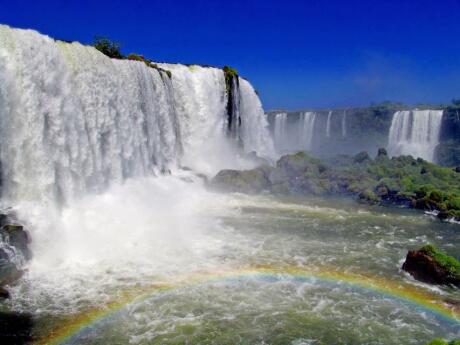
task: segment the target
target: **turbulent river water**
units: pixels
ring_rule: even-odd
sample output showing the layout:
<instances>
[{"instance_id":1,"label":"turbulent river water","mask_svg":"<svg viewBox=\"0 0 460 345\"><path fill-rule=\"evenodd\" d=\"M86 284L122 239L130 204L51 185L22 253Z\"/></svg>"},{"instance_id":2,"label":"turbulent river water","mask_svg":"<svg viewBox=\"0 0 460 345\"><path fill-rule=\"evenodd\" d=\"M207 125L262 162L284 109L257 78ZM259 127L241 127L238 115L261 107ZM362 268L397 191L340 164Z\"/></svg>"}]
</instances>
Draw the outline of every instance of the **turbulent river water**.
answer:
<instances>
[{"instance_id":1,"label":"turbulent river water","mask_svg":"<svg viewBox=\"0 0 460 345\"><path fill-rule=\"evenodd\" d=\"M460 294L458 290L428 286L415 281L399 269L408 249L416 248L427 242L433 243L451 254L458 254L460 239L457 224L442 224L426 215L410 211L366 206L340 199L282 199L269 196L224 195L206 191L199 180L192 182L187 172L181 177L166 177L135 180L111 189L106 194L89 197L63 211L60 217L59 240L55 247L49 247L48 223L42 219L34 222L39 225L34 243L36 255L23 279L13 290L13 298L4 307L18 311L31 313L34 317L34 335L43 343L82 344L329 344L423 344L429 339L439 336L452 338L460 336L459 309Z\"/></svg>"}]
</instances>

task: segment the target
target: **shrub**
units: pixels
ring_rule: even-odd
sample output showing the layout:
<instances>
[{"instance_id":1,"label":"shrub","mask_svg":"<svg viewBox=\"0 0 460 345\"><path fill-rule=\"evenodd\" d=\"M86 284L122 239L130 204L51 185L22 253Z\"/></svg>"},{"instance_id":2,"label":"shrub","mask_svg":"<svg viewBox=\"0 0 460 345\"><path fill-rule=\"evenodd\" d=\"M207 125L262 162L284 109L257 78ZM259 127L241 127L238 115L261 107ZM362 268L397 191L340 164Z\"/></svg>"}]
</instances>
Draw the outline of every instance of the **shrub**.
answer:
<instances>
[{"instance_id":1,"label":"shrub","mask_svg":"<svg viewBox=\"0 0 460 345\"><path fill-rule=\"evenodd\" d=\"M443 252L439 250L431 244L427 244L419 250L427 255L431 257L441 266L448 271L450 275L460 277L460 262L453 257L447 255Z\"/></svg>"},{"instance_id":2,"label":"shrub","mask_svg":"<svg viewBox=\"0 0 460 345\"><path fill-rule=\"evenodd\" d=\"M105 37L97 36L96 36L94 40L93 46L98 50L107 56L111 58L119 59L123 59L123 55L121 53L120 48L120 44L117 42L112 41Z\"/></svg>"}]
</instances>

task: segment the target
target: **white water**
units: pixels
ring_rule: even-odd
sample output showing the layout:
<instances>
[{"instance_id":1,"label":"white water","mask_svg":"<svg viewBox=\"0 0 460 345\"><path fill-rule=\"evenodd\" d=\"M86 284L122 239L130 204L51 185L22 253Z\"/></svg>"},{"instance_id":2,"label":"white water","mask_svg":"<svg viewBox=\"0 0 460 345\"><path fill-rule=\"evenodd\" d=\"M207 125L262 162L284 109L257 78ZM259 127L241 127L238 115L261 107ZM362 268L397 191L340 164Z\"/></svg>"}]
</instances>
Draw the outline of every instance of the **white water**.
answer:
<instances>
[{"instance_id":1,"label":"white water","mask_svg":"<svg viewBox=\"0 0 460 345\"><path fill-rule=\"evenodd\" d=\"M111 183L119 183L129 178L152 175L179 165L188 165L199 171L212 174L221 168L249 164L235 159L237 149L235 143L226 136L225 120L227 99L223 71L219 69L177 65L162 65L173 72L172 81L166 76L140 62L109 59L93 48L76 43L69 44L55 41L34 31L13 29L0 25L0 133L2 137L0 156L3 172L3 196L14 202L19 200L65 202L84 196L88 193L104 191ZM259 100L249 83L243 80L239 91L242 104L241 115L245 134L243 145L247 151L257 151L269 157L273 156L273 149Z\"/></svg>"},{"instance_id":2,"label":"white water","mask_svg":"<svg viewBox=\"0 0 460 345\"><path fill-rule=\"evenodd\" d=\"M429 161L434 161L434 155L436 147L439 143L439 139L443 110L414 110L412 111L398 111L394 114L389 134L389 142L388 147L390 155L411 155L415 157L420 157Z\"/></svg>"},{"instance_id":3,"label":"white water","mask_svg":"<svg viewBox=\"0 0 460 345\"><path fill-rule=\"evenodd\" d=\"M287 136L287 113L280 113L275 115L274 134L274 142L276 147L278 151L282 152L285 149Z\"/></svg>"},{"instance_id":4,"label":"white water","mask_svg":"<svg viewBox=\"0 0 460 345\"><path fill-rule=\"evenodd\" d=\"M314 129L316 117L316 113L312 112L306 112L301 114L300 125L299 127L300 131L299 139L301 148L307 150L311 150L313 142L314 133Z\"/></svg>"},{"instance_id":5,"label":"white water","mask_svg":"<svg viewBox=\"0 0 460 345\"><path fill-rule=\"evenodd\" d=\"M268 129L268 122L263 110L261 102L255 91L249 82L241 78L239 79L240 91L240 114L243 114L242 119L242 135L244 150L247 152L256 152L261 156L268 159L273 159L275 155L275 148Z\"/></svg>"},{"instance_id":6,"label":"white water","mask_svg":"<svg viewBox=\"0 0 460 345\"><path fill-rule=\"evenodd\" d=\"M342 137L345 138L347 137L347 126L346 122L347 114L345 109L342 116L341 129L342 127Z\"/></svg>"},{"instance_id":7,"label":"white water","mask_svg":"<svg viewBox=\"0 0 460 345\"><path fill-rule=\"evenodd\" d=\"M81 279L92 282L96 298L109 285L118 283L110 280L176 270L193 269L213 261L204 259L214 248L222 245L209 237L203 238L202 233L222 228L206 215L219 199L206 191L201 180L192 172L185 172L180 168L187 167L210 176L223 168L251 168L256 164L246 158L243 153L254 152L269 159L274 158L274 148L260 101L251 85L245 80L239 79L238 99L241 122L241 143L228 135L226 124L227 96L223 71L216 68L164 64L160 65L172 72L172 79L155 69L149 68L142 62L110 59L91 47L79 44L59 42L31 30L19 30L0 25L0 132L2 139L0 158L2 170L2 203L6 206L13 206L22 222L31 230L33 258L29 265L28 279L33 280L39 295L42 288L64 295L77 288Z\"/></svg>"},{"instance_id":8,"label":"white water","mask_svg":"<svg viewBox=\"0 0 460 345\"><path fill-rule=\"evenodd\" d=\"M329 111L327 118L326 127L326 137L328 137L328 139L331 135L331 123L332 111Z\"/></svg>"}]
</instances>

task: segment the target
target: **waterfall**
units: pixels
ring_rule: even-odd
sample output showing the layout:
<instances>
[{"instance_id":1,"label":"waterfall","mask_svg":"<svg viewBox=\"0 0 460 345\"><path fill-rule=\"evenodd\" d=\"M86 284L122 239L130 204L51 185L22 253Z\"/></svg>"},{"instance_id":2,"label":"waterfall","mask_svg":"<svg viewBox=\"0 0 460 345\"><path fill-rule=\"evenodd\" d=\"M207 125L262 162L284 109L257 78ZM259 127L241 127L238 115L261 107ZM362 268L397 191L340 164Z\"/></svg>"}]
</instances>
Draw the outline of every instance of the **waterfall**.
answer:
<instances>
[{"instance_id":1,"label":"waterfall","mask_svg":"<svg viewBox=\"0 0 460 345\"><path fill-rule=\"evenodd\" d=\"M271 159L275 157L275 148L268 129L269 125L260 100L252 86L249 82L239 77L239 102L237 102L240 106L239 113L245 115L241 117L241 126L243 147L246 153L255 152L262 157L267 159Z\"/></svg>"},{"instance_id":2,"label":"waterfall","mask_svg":"<svg viewBox=\"0 0 460 345\"><path fill-rule=\"evenodd\" d=\"M183 165L191 165L208 173L235 161L226 155L236 153L235 142L225 134L227 95L223 71L216 68L164 64L160 66L172 72L172 78L160 70L147 67L143 62L110 59L92 47L80 44L57 41L33 31L13 29L2 25L0 29L0 131L1 135L0 156L2 171L2 197L11 201L30 200L67 201L94 191L104 190L110 184L124 181L129 178L161 173ZM238 87L238 96L242 104L241 108L236 108L244 128L243 143L245 150L256 151L268 156L273 156L273 148L259 99L248 82L241 80L242 87Z\"/></svg>"},{"instance_id":3,"label":"waterfall","mask_svg":"<svg viewBox=\"0 0 460 345\"><path fill-rule=\"evenodd\" d=\"M299 147L304 150L311 150L313 142L314 130L316 116L316 112L305 112L301 114L299 128L300 132L299 137Z\"/></svg>"},{"instance_id":4,"label":"waterfall","mask_svg":"<svg viewBox=\"0 0 460 345\"><path fill-rule=\"evenodd\" d=\"M283 151L287 137L287 126L286 128L287 122L287 113L279 113L275 115L274 134L274 139L275 145L278 151Z\"/></svg>"},{"instance_id":5,"label":"waterfall","mask_svg":"<svg viewBox=\"0 0 460 345\"><path fill-rule=\"evenodd\" d=\"M342 137L345 138L346 138L347 134L346 120L347 114L345 109L342 116L341 129L342 127Z\"/></svg>"},{"instance_id":6,"label":"waterfall","mask_svg":"<svg viewBox=\"0 0 460 345\"><path fill-rule=\"evenodd\" d=\"M329 138L331 134L331 123L332 111L329 111L327 118L326 127L326 137L328 137Z\"/></svg>"},{"instance_id":7,"label":"waterfall","mask_svg":"<svg viewBox=\"0 0 460 345\"><path fill-rule=\"evenodd\" d=\"M414 110L410 111L398 111L394 114L389 134L389 141L388 147L391 155L412 155L416 157L420 157L429 161L434 161L434 155L435 149L439 142L439 137L443 112L442 110Z\"/></svg>"}]
</instances>

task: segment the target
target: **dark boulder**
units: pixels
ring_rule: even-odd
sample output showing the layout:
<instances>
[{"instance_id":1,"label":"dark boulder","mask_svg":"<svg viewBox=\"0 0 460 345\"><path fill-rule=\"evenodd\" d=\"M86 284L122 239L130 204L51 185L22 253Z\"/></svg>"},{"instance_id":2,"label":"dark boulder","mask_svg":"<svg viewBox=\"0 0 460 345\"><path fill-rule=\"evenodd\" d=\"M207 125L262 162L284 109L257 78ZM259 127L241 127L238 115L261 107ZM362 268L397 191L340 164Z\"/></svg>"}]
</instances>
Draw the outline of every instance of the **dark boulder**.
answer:
<instances>
[{"instance_id":1,"label":"dark boulder","mask_svg":"<svg viewBox=\"0 0 460 345\"><path fill-rule=\"evenodd\" d=\"M7 224L2 227L1 232L6 235L8 243L15 248L20 251L26 260L29 260L31 257L31 253L29 248L30 238L28 234L24 229L22 225L14 224Z\"/></svg>"},{"instance_id":2,"label":"dark boulder","mask_svg":"<svg viewBox=\"0 0 460 345\"><path fill-rule=\"evenodd\" d=\"M4 345L15 344L29 344L34 341L33 336L33 330L34 324L32 316L30 314L9 312L0 312L0 344Z\"/></svg>"},{"instance_id":3,"label":"dark boulder","mask_svg":"<svg viewBox=\"0 0 460 345\"><path fill-rule=\"evenodd\" d=\"M353 157L353 162L358 164L366 162L372 159L370 158L369 154L365 151L363 151L357 154Z\"/></svg>"},{"instance_id":4,"label":"dark boulder","mask_svg":"<svg viewBox=\"0 0 460 345\"><path fill-rule=\"evenodd\" d=\"M379 148L378 151L377 157L386 156L388 156L387 150L384 148Z\"/></svg>"},{"instance_id":5,"label":"dark boulder","mask_svg":"<svg viewBox=\"0 0 460 345\"><path fill-rule=\"evenodd\" d=\"M0 300L5 299L6 299L10 298L10 294L8 290L2 287L0 287Z\"/></svg>"},{"instance_id":6,"label":"dark boulder","mask_svg":"<svg viewBox=\"0 0 460 345\"><path fill-rule=\"evenodd\" d=\"M453 170L457 173L460 173L460 166L458 166Z\"/></svg>"},{"instance_id":7,"label":"dark boulder","mask_svg":"<svg viewBox=\"0 0 460 345\"><path fill-rule=\"evenodd\" d=\"M0 242L2 245L0 249L0 287L9 284L13 283L21 277L23 273L22 267L26 261L31 258L31 252L29 246L30 242L30 238L26 230L20 225L15 223L15 218L14 214L0 214Z\"/></svg>"},{"instance_id":8,"label":"dark boulder","mask_svg":"<svg viewBox=\"0 0 460 345\"><path fill-rule=\"evenodd\" d=\"M416 279L430 284L453 285L460 287L460 264L455 258L448 256L431 245L426 245L419 250L409 251L402 267L403 270L409 273Z\"/></svg>"}]
</instances>

